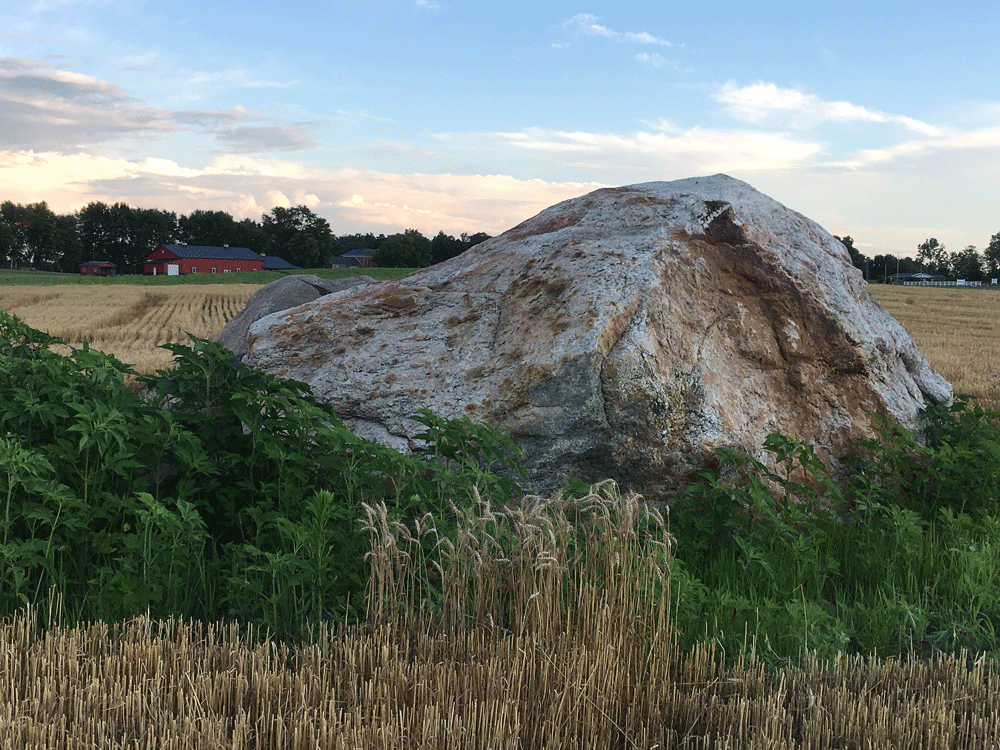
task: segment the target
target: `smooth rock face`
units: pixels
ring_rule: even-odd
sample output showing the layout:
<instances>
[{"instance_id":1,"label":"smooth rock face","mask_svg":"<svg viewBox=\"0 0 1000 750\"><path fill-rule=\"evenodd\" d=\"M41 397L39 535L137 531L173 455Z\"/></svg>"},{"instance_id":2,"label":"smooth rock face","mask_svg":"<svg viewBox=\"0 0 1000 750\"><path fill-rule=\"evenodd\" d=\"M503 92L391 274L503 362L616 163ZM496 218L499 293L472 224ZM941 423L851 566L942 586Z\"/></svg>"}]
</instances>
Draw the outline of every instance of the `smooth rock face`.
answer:
<instances>
[{"instance_id":1,"label":"smooth rock face","mask_svg":"<svg viewBox=\"0 0 1000 750\"><path fill-rule=\"evenodd\" d=\"M904 329L874 301L844 247L818 225L732 177L716 176L601 190L564 202L456 258L395 282L354 288L260 320L250 329L248 363L308 383L360 434L403 449L419 449L411 437L422 428L406 418L425 406L445 417L466 415L495 425L521 443L534 491L550 491L573 475L589 481L612 478L652 499L663 499L705 465L716 446L728 446L760 456L763 441L772 431L812 442L835 466L853 438L870 436L870 414L888 414L912 429L923 401L947 402L952 387L931 368Z\"/></svg>"},{"instance_id":2,"label":"smooth rock face","mask_svg":"<svg viewBox=\"0 0 1000 750\"><path fill-rule=\"evenodd\" d=\"M312 275L289 275L263 286L249 298L244 309L230 320L215 339L221 343L241 359L247 355L247 333L251 325L262 317L312 301L321 296L362 284L373 283L374 279L367 276L357 276L334 280L325 279Z\"/></svg>"}]
</instances>

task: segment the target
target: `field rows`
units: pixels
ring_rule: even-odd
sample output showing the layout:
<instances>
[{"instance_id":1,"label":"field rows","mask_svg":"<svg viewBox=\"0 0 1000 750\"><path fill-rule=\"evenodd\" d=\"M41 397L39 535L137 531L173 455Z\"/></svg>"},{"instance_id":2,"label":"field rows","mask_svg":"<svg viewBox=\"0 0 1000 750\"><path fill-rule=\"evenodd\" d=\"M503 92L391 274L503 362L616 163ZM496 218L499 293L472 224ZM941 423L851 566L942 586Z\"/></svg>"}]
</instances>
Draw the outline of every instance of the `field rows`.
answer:
<instances>
[{"instance_id":1,"label":"field rows","mask_svg":"<svg viewBox=\"0 0 1000 750\"><path fill-rule=\"evenodd\" d=\"M16 286L0 286L0 309L16 315L29 325L58 337L75 346L80 346L85 338L93 348L110 353L135 366L138 371L148 373L169 366L172 354L158 347L167 343L188 343L187 333L203 338L214 338L231 318L239 312L258 287L246 284L192 285L161 287L118 285L67 285L48 287Z\"/></svg>"}]
</instances>

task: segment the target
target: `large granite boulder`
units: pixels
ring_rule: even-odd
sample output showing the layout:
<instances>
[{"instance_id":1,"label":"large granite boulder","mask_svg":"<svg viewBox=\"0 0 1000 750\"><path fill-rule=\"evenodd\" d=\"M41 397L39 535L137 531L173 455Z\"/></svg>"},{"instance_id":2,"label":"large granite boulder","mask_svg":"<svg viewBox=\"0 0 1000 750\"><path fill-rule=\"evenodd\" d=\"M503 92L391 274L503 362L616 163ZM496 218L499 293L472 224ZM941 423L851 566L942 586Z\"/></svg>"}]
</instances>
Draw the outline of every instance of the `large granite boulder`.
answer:
<instances>
[{"instance_id":1,"label":"large granite boulder","mask_svg":"<svg viewBox=\"0 0 1000 750\"><path fill-rule=\"evenodd\" d=\"M227 323L216 339L241 359L247 355L247 333L251 325L262 317L310 302L321 296L359 285L375 282L373 278L361 275L339 279L324 279L315 275L299 274L283 277L262 287L249 298L245 307Z\"/></svg>"},{"instance_id":2,"label":"large granite boulder","mask_svg":"<svg viewBox=\"0 0 1000 750\"><path fill-rule=\"evenodd\" d=\"M870 436L870 414L886 414L913 429L923 402L947 402L952 387L927 364L904 328L873 300L845 248L821 227L738 180L718 175L601 190L564 202L449 261L390 283L347 290L260 320L250 329L248 363L310 384L357 432L402 449L419 449L412 437L422 428L407 418L423 406L448 417L463 415L495 425L521 443L534 490L547 491L574 475L590 481L611 477L653 499L663 498L705 464L718 445L760 454L764 438L773 431L810 442L835 465L855 438Z\"/></svg>"}]
</instances>

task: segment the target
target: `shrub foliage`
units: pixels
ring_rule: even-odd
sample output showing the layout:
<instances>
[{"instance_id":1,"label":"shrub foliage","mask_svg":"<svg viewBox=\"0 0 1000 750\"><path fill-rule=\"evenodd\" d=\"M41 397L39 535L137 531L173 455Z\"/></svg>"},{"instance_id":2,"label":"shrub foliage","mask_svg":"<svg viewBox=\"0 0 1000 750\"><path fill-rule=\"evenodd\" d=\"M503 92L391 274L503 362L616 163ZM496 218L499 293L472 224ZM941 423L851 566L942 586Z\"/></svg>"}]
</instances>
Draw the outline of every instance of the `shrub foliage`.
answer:
<instances>
[{"instance_id":1,"label":"shrub foliage","mask_svg":"<svg viewBox=\"0 0 1000 750\"><path fill-rule=\"evenodd\" d=\"M61 596L68 614L75 618L117 619L147 612L156 617L179 615L207 620L240 619L264 625L276 634L296 634L320 621L345 617L364 591L367 542L360 529L362 503L384 502L393 516L404 519L471 501L476 487L501 500L517 494L515 444L492 429L465 419L445 420L425 411L417 416L428 451L408 456L354 435L304 384L248 368L217 343L192 337L191 346L168 344L176 362L170 370L136 378L141 388L127 386L125 376L136 376L129 366L86 345L61 355L51 347L62 342L0 311L0 502L4 503L0 555L0 614L53 594Z\"/></svg>"},{"instance_id":2,"label":"shrub foliage","mask_svg":"<svg viewBox=\"0 0 1000 750\"><path fill-rule=\"evenodd\" d=\"M732 655L751 647L772 661L845 652L887 655L978 650L996 653L1000 647L1000 505L1000 414L979 408L962 395L950 406L929 406L923 413L923 442L893 423L876 419L877 438L858 444L846 495L833 481L810 445L778 435L770 436L763 447L772 455L776 470L753 458L722 449L717 452L720 468L706 473L671 508L671 530L677 539L673 574L677 604L674 615L686 647L705 640L717 641Z\"/></svg>"}]
</instances>

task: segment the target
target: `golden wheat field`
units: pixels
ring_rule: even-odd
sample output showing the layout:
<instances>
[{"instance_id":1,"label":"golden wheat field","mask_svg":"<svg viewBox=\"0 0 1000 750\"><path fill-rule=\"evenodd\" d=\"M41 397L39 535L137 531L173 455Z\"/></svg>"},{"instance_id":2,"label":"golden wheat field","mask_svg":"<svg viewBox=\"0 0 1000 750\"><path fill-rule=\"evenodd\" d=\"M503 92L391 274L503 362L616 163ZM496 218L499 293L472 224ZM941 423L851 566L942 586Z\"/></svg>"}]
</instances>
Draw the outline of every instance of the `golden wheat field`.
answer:
<instances>
[{"instance_id":1,"label":"golden wheat field","mask_svg":"<svg viewBox=\"0 0 1000 750\"><path fill-rule=\"evenodd\" d=\"M202 338L214 338L231 318L244 308L247 299L260 287L246 284L148 286L95 284L46 286L0 285L0 308L21 318L26 324L54 335L74 346L80 346L86 338L92 348L109 353L134 366L138 372L149 374L169 366L172 354L158 347L166 343L189 343L187 332Z\"/></svg>"},{"instance_id":2,"label":"golden wheat field","mask_svg":"<svg viewBox=\"0 0 1000 750\"><path fill-rule=\"evenodd\" d=\"M956 392L974 395L985 408L1000 409L1000 292L988 289L933 288L884 285L871 285L869 289L877 301L907 329L932 366L953 385Z\"/></svg>"}]
</instances>

